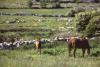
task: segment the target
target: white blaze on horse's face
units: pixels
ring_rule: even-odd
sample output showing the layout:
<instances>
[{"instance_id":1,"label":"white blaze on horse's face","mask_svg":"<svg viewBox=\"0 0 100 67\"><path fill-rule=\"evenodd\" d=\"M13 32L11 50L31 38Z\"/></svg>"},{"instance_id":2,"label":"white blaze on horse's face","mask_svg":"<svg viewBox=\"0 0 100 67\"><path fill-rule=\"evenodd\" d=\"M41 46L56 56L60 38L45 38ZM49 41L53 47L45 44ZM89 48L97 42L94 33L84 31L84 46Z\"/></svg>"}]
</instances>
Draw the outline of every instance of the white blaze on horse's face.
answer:
<instances>
[{"instance_id":1,"label":"white blaze on horse's face","mask_svg":"<svg viewBox=\"0 0 100 67\"><path fill-rule=\"evenodd\" d=\"M35 44L36 43L37 46L39 44L39 40L36 40Z\"/></svg>"}]
</instances>

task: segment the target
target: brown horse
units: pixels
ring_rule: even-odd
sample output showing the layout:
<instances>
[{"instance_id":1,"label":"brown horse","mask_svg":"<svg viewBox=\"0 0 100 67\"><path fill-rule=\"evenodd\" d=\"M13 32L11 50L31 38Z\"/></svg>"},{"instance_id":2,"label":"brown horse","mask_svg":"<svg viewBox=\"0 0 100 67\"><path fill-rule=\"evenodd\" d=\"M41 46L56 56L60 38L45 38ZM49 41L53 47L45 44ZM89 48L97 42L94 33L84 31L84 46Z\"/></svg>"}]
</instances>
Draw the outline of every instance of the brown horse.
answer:
<instances>
[{"instance_id":1,"label":"brown horse","mask_svg":"<svg viewBox=\"0 0 100 67\"><path fill-rule=\"evenodd\" d=\"M40 39L36 39L35 44L37 52L39 52L41 55L41 43Z\"/></svg>"},{"instance_id":2,"label":"brown horse","mask_svg":"<svg viewBox=\"0 0 100 67\"><path fill-rule=\"evenodd\" d=\"M80 38L70 37L68 41L68 43L69 55L70 57L71 50L74 49L74 50L73 54L75 58L75 53L77 48L81 48L83 53L83 58L86 50L87 48L87 52L89 56L90 54L90 48L88 40L85 38Z\"/></svg>"}]
</instances>

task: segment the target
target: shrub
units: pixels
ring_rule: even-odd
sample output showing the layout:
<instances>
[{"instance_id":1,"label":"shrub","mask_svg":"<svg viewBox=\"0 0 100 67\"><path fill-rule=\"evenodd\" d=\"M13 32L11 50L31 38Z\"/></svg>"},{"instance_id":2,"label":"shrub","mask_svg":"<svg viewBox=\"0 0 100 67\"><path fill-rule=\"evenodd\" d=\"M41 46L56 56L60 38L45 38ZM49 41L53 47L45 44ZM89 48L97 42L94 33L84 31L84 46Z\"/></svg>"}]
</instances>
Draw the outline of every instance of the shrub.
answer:
<instances>
[{"instance_id":1,"label":"shrub","mask_svg":"<svg viewBox=\"0 0 100 67\"><path fill-rule=\"evenodd\" d=\"M33 3L32 0L29 0L28 3L28 7L31 8L32 8Z\"/></svg>"},{"instance_id":2,"label":"shrub","mask_svg":"<svg viewBox=\"0 0 100 67\"><path fill-rule=\"evenodd\" d=\"M96 16L92 18L91 18L89 22L91 22L87 25L86 30L86 34L87 32L88 36L91 36L92 34L92 36L96 34L97 33L98 33L99 36L100 34L100 33L97 32L98 31L99 31L100 20L100 16Z\"/></svg>"},{"instance_id":3,"label":"shrub","mask_svg":"<svg viewBox=\"0 0 100 67\"><path fill-rule=\"evenodd\" d=\"M10 32L6 33L0 34L0 42L6 42L4 41L10 42L14 42L16 40L14 39L19 39L19 35L15 33L11 32L13 33Z\"/></svg>"},{"instance_id":4,"label":"shrub","mask_svg":"<svg viewBox=\"0 0 100 67\"><path fill-rule=\"evenodd\" d=\"M78 32L85 32L87 36L88 35L90 36L91 35L92 36L97 30L96 31L97 28L95 27L99 24L97 24L99 21L99 17L95 17L98 16L100 16L100 12L98 11L94 11L96 10L92 11L87 11L78 13L76 16L78 19L78 23L76 24L76 28ZM90 32L92 34L89 35ZM99 29L98 28L98 30L99 30ZM94 30L94 33L93 32Z\"/></svg>"},{"instance_id":5,"label":"shrub","mask_svg":"<svg viewBox=\"0 0 100 67\"><path fill-rule=\"evenodd\" d=\"M100 40L97 36L95 39L96 40L91 40L90 43L91 47L94 48L100 48L100 42L99 44Z\"/></svg>"},{"instance_id":6,"label":"shrub","mask_svg":"<svg viewBox=\"0 0 100 67\"><path fill-rule=\"evenodd\" d=\"M82 1L80 0L74 0L75 3L80 3Z\"/></svg>"},{"instance_id":7,"label":"shrub","mask_svg":"<svg viewBox=\"0 0 100 67\"><path fill-rule=\"evenodd\" d=\"M84 12L86 10L82 8L76 8L72 10L71 10L68 15L68 17L75 17L75 13L76 14L80 12Z\"/></svg>"}]
</instances>

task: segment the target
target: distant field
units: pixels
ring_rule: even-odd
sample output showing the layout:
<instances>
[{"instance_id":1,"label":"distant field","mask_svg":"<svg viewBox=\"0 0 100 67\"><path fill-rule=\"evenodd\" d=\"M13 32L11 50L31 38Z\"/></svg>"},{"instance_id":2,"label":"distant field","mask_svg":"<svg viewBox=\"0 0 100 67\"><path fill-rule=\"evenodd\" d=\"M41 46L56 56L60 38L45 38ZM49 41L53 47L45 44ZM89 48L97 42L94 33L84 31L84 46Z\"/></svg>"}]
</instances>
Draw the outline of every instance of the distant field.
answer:
<instances>
[{"instance_id":1,"label":"distant field","mask_svg":"<svg viewBox=\"0 0 100 67\"><path fill-rule=\"evenodd\" d=\"M16 31L12 31L13 32L14 35L14 33L19 35L23 37L22 35L32 36L37 34L37 33L43 37L49 37L55 33L57 31L65 31L63 32L67 31L67 27L71 25L67 23L69 23L69 22L65 20L61 20L59 21L60 18L58 17L59 18L55 17L46 17L40 18L42 17L28 16L0 16L0 30L8 31L7 30L9 31L7 32L11 32L11 31L11 30L15 30ZM70 24L75 27L75 22L73 18L73 22ZM22 30L24 32L18 31L16 30ZM46 30L47 28L47 31L42 31L45 30ZM27 31L28 29L29 31L30 32ZM5 34L7 33L6 31Z\"/></svg>"},{"instance_id":2,"label":"distant field","mask_svg":"<svg viewBox=\"0 0 100 67\"><path fill-rule=\"evenodd\" d=\"M23 27L21 28L25 27L29 28L38 26L36 27L40 27L43 28L41 27L46 28L56 28L64 26L65 28L66 24L65 26L66 22L67 21L61 21L63 22L59 21L56 21L60 19L58 18L43 17L45 18L38 17L26 16L24 16L24 17L20 16L0 16L0 20L1 20L0 24L2 26L0 26L2 30L2 28L6 28L6 27L2 25L8 25L8 29L9 27L11 28L16 27L15 28L19 27ZM10 23L10 21L12 21L16 20L17 18L19 22L16 21L15 23ZM21 20L25 21L23 22L19 21ZM9 21L9 23L6 22ZM13 27L11 27L11 26L12 26Z\"/></svg>"},{"instance_id":3,"label":"distant field","mask_svg":"<svg viewBox=\"0 0 100 67\"><path fill-rule=\"evenodd\" d=\"M0 9L0 13L12 13L10 14L17 13L27 13L32 14L30 13L37 14L49 14L47 15L52 14L67 15L70 11L72 9L66 9L68 8L64 9Z\"/></svg>"},{"instance_id":4,"label":"distant field","mask_svg":"<svg viewBox=\"0 0 100 67\"><path fill-rule=\"evenodd\" d=\"M28 3L30 0L0 0L0 8L29 8L29 6ZM68 8L73 8L75 6L76 8L77 6L93 6L93 5L98 5L97 3L78 3L78 4L77 3L71 3L71 4L70 3L60 3L61 7L68 7ZM53 3L49 3L49 4L53 4ZM54 3L55 4L55 3ZM34 6L34 5L33 6Z\"/></svg>"},{"instance_id":5,"label":"distant field","mask_svg":"<svg viewBox=\"0 0 100 67\"><path fill-rule=\"evenodd\" d=\"M0 7L3 8L24 8L22 7L27 8L28 8L28 0L0 0Z\"/></svg>"},{"instance_id":6,"label":"distant field","mask_svg":"<svg viewBox=\"0 0 100 67\"><path fill-rule=\"evenodd\" d=\"M2 16L1 14L0 19L0 28L3 29L7 27L8 29L13 28L27 28L31 29L35 27L45 28L54 29L58 29L60 27L66 27L66 22L68 21L57 21L61 18L60 17L56 18L57 17L43 17L43 18L35 16L8 16L10 15L6 16ZM40 14L53 15L66 15L67 16L71 9L0 9L0 13L2 14L2 13L6 14L4 13L11 14L21 13L30 14L38 14L42 15ZM8 23L12 21L16 20L16 18L18 22L19 21L23 20L25 22L14 23L10 23L12 24ZM8 20L9 22L7 23Z\"/></svg>"},{"instance_id":7,"label":"distant field","mask_svg":"<svg viewBox=\"0 0 100 67\"><path fill-rule=\"evenodd\" d=\"M28 15L30 16L26 15L28 16L16 16L18 15L13 16L11 15L19 13L26 14L37 14L42 15L40 14L49 15L62 15L67 16L70 11L76 7L79 6L79 7L89 5L91 7L93 7L95 5L99 7L97 3L96 5L95 2L92 6L92 3L84 3L74 4L76 3L72 4L68 3L72 8L66 7L68 8L58 9L0 9L1 16L0 17L0 30L8 30L9 34L11 31L11 29L16 30L24 30L24 32L21 32L21 34L24 34L22 35L26 34L25 31L26 32L28 33L27 34L27 35L31 35L32 36L33 34L37 34L38 33L40 35L44 37L45 36L52 37L50 36L55 34L55 32L64 32L68 33L70 30L72 35L72 33L75 34L76 32L76 27L75 29L76 23L79 21L76 21L76 18L72 18L72 20L73 21L69 22L66 20L61 20L61 18L59 17L43 17ZM42 31L42 33L40 29L45 30L43 29L48 29L49 32L48 33L45 31L46 32ZM19 35L20 34L18 31L14 31L12 32ZM11 14L9 15L3 15L1 14ZM73 27L73 29L68 29L69 26L69 28ZM28 30L32 30L29 32L26 31L27 30L26 29ZM41 34L45 33L44 36ZM40 30L37 32L36 31L36 30ZM99 8L96 9L100 10ZM1 32L0 34L2 34ZM32 33L33 32L35 33Z\"/></svg>"}]
</instances>

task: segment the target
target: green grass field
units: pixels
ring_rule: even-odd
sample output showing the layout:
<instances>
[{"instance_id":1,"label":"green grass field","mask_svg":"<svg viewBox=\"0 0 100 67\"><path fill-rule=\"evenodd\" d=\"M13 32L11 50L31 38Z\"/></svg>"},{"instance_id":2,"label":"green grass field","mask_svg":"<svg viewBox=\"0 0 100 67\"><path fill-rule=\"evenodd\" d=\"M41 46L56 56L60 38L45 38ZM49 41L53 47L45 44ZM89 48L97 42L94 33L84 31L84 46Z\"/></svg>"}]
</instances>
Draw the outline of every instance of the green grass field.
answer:
<instances>
[{"instance_id":1,"label":"green grass field","mask_svg":"<svg viewBox=\"0 0 100 67\"><path fill-rule=\"evenodd\" d=\"M91 51L91 56L89 57L86 55L83 59L82 54L82 53L80 49L77 49L76 56L76 58L72 57L68 57L68 53L67 44L66 42L59 42L51 44L42 44L42 54L40 55L36 52L34 44L26 45L20 47L13 50L10 50L0 49L0 67L100 67L100 54L96 53L99 51L100 53L100 44L98 39L98 43L96 39L96 41L90 41L90 44L92 48ZM60 18L58 17L43 17L43 18L35 16L10 16L2 15L4 16L0 16L0 35L8 36L12 36L12 35L16 36L25 40L32 40L36 37L47 38L52 38L56 35L60 33L67 33L72 29L67 29L67 27L75 27L77 22L79 21L76 21L76 18L71 18L73 19L72 22L69 23L69 22L65 20L61 20L59 21ZM70 5L72 8L57 9L0 9L0 13L4 13L13 14L19 13L36 14L47 14L58 15L56 14L63 15L68 15L69 11L75 7L73 6L82 6L91 5L93 4L91 3L70 4L70 3L66 5ZM25 0L0 0L0 6L1 8L2 4L6 3L5 7L6 6L11 7L11 8L15 6L15 7L25 7L27 1ZM71 34L75 34L76 33L76 29L74 28L71 32ZM11 4L13 3L16 5L8 5ZM16 6L19 4L24 4L22 5ZM96 5L95 2L93 5ZM15 4L16 2L17 4Z\"/></svg>"},{"instance_id":2,"label":"green grass field","mask_svg":"<svg viewBox=\"0 0 100 67\"><path fill-rule=\"evenodd\" d=\"M40 55L36 52L35 48L31 46L31 49L25 49L25 48L24 46L22 50L22 48L14 50L0 50L0 66L3 67L99 67L100 65L100 55L97 56L97 57L94 55L92 55L97 53L95 52L99 50L99 48L95 48L92 50L91 51L91 56L89 57L85 56L84 58L80 56L82 56L82 53L80 49L77 49L76 56L76 58L72 57L68 57L68 53L67 44L63 42L59 43L61 42L58 42L55 47L51 48L46 47L49 45L46 45L46 46L42 48L42 54ZM46 44L42 44L42 46L44 45ZM54 46L53 44L52 46Z\"/></svg>"},{"instance_id":3,"label":"green grass field","mask_svg":"<svg viewBox=\"0 0 100 67\"><path fill-rule=\"evenodd\" d=\"M0 21L1 19L0 26L0 30L9 30L10 33L11 31L10 32L11 29L16 30L21 30L25 32L23 32L13 31L14 33L22 36L21 34L23 34L24 36L24 34L29 36L33 36L35 34L39 34L44 37L45 36L49 37L48 36L50 37L50 35L48 34L52 33L53 29L54 31L59 30L61 30L58 28L63 27L67 28L66 27L66 22L65 21L61 22L62 21L57 22L56 18L43 18L42 21L38 21L39 17L25 16L26 17L18 16L0 16ZM7 23L3 21L14 21L17 17L18 21L23 20L26 22L20 22L16 23L18 22L12 23ZM47 31L43 31L41 30L46 30L47 28ZM29 32L26 31L29 30ZM27 30L22 30L25 29ZM7 33L6 31L5 34Z\"/></svg>"},{"instance_id":4,"label":"green grass field","mask_svg":"<svg viewBox=\"0 0 100 67\"><path fill-rule=\"evenodd\" d=\"M26 34L24 35L28 37L30 36L34 36L32 35L39 33L37 34L41 34L39 35L45 37L50 37L52 35L53 36L55 32L59 31L63 31L64 32L68 31L67 28L69 25L70 27L70 24L68 24L69 22L65 20L57 21L61 18L57 17L59 18L55 17L44 17L44 18L32 16L0 16L0 30L9 30L9 35L12 29L15 30L21 30L25 32L23 32L13 31L13 33L20 35L22 38L22 35ZM73 18L73 22L71 22L71 27L72 26L75 27L75 24L76 20L75 22ZM47 28L47 31L41 31L44 30L46 30ZM30 32L27 32L28 29ZM16 18L17 20L15 23ZM41 21L39 21L40 18ZM14 22L14 23L11 22L15 21ZM76 30L72 31L75 32L75 31ZM7 34L7 32L4 33ZM39 29L43 29L41 30ZM26 30L23 30L24 29Z\"/></svg>"},{"instance_id":5,"label":"green grass field","mask_svg":"<svg viewBox=\"0 0 100 67\"><path fill-rule=\"evenodd\" d=\"M33 13L38 14L58 14L67 15L68 13L68 11L69 13L72 8L66 8L64 9L0 9L0 12L3 13L13 13L11 14L16 13L30 13L28 14L32 13L35 14Z\"/></svg>"}]
</instances>

